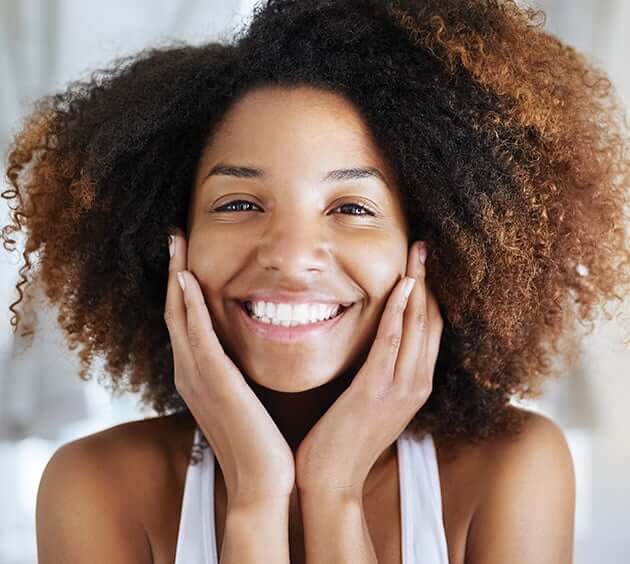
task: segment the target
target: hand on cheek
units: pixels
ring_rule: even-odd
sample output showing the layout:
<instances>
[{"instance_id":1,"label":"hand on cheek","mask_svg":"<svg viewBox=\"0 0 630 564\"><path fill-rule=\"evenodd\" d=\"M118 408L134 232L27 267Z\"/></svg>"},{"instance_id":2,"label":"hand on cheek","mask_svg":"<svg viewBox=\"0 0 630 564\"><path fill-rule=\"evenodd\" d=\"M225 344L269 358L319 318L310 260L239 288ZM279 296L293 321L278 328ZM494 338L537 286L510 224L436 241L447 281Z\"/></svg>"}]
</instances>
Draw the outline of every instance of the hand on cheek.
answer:
<instances>
[{"instance_id":1,"label":"hand on cheek","mask_svg":"<svg viewBox=\"0 0 630 564\"><path fill-rule=\"evenodd\" d=\"M416 280L407 299L404 293L404 276L392 290L380 321L375 340L365 362L351 384L304 438L296 454L296 481L298 489L305 492L354 494L360 498L366 477L380 454L395 441L419 409L424 405L432 390L433 375L443 326L443 322L436 299L430 291L425 280L426 270L419 251L424 244L417 242L411 247L408 257L406 276Z\"/></svg>"}]
</instances>

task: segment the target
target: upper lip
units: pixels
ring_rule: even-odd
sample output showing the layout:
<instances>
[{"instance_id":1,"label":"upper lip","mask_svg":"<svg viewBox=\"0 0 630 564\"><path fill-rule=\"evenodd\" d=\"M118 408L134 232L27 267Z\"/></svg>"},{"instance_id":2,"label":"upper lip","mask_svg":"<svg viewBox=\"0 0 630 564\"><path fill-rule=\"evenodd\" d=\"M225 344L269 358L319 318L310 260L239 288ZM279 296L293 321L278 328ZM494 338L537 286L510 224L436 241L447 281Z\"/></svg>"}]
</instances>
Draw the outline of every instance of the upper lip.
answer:
<instances>
[{"instance_id":1,"label":"upper lip","mask_svg":"<svg viewBox=\"0 0 630 564\"><path fill-rule=\"evenodd\" d=\"M292 292L288 291L259 289L250 293L249 295L241 299L242 302L248 301L252 302L257 301L263 301L277 303L288 303L292 304L311 303L319 303L335 305L339 304L345 307L352 305L353 301L343 300L329 294L318 292Z\"/></svg>"}]
</instances>

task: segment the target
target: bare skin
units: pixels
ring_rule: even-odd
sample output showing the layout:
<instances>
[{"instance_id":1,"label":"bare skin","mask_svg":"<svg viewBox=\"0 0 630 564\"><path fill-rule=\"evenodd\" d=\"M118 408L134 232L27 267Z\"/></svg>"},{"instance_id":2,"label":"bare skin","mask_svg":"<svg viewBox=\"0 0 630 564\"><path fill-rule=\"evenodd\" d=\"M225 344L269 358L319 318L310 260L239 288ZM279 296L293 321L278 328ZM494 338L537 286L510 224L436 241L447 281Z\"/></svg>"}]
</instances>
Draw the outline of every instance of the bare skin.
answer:
<instances>
[{"instance_id":1,"label":"bare skin","mask_svg":"<svg viewBox=\"0 0 630 564\"><path fill-rule=\"evenodd\" d=\"M174 562L185 476L192 443L194 427L190 419L179 414L123 424L77 441L92 444L94 449L101 453L101 463L125 468L122 480L108 495L119 496L119 502L134 508L133 521L140 523L146 531L150 552L147 545L147 562L158 564L170 564ZM476 445L462 445L449 451L444 450L436 439L443 510L443 518L449 553L449 564L464 564L466 545L471 519L480 496L491 485L493 461L500 453L501 445L499 441ZM397 458L395 451L374 468L367 480L364 495L364 509L379 564L397 564L401 562L400 498ZM289 530L291 563L304 563L303 532L297 492L291 495ZM215 501L216 543L220 553L227 508L227 494L220 467L216 464ZM533 420L542 417L532 414ZM115 456L122 458L114 463Z\"/></svg>"}]
</instances>

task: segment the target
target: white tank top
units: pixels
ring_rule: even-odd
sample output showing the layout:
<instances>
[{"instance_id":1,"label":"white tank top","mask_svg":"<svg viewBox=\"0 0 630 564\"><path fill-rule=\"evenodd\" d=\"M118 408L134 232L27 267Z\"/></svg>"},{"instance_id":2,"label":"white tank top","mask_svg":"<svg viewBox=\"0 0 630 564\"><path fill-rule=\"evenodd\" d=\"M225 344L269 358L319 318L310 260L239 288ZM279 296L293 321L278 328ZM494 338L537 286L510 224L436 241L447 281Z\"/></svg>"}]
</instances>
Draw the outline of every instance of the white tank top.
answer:
<instances>
[{"instance_id":1,"label":"white tank top","mask_svg":"<svg viewBox=\"0 0 630 564\"><path fill-rule=\"evenodd\" d=\"M402 564L448 564L447 542L443 524L440 482L435 447L432 436L427 433L420 441L405 431L397 440L401 510ZM186 475L177 542L175 564L220 564L216 541L214 505L214 489L215 457L209 445L201 461L195 465L189 464ZM200 433L196 428L193 445L200 440Z\"/></svg>"}]
</instances>

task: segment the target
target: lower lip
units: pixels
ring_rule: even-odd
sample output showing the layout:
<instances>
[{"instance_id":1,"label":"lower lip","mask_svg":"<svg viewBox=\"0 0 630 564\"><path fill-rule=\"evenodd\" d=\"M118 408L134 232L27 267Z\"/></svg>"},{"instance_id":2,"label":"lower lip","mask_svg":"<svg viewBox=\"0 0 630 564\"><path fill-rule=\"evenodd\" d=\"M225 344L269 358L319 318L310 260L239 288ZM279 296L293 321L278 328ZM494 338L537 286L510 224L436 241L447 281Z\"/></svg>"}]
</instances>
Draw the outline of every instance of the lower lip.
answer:
<instances>
[{"instance_id":1,"label":"lower lip","mask_svg":"<svg viewBox=\"0 0 630 564\"><path fill-rule=\"evenodd\" d=\"M238 303L238 309L246 327L262 338L285 343L291 343L321 336L325 334L335 327L351 308L352 306L347 307L341 314L331 319L314 323L302 325L297 325L293 327L287 327L280 325L267 324L256 320L248 315L241 303Z\"/></svg>"}]
</instances>

